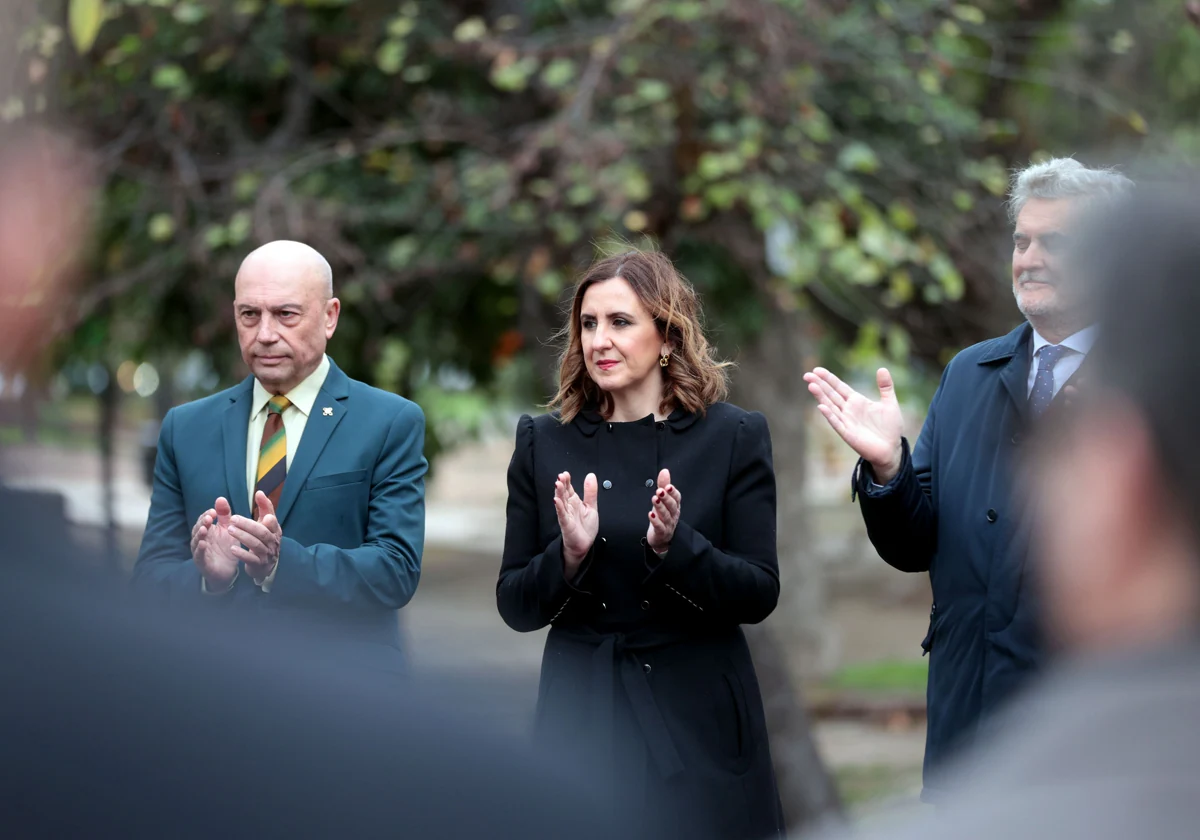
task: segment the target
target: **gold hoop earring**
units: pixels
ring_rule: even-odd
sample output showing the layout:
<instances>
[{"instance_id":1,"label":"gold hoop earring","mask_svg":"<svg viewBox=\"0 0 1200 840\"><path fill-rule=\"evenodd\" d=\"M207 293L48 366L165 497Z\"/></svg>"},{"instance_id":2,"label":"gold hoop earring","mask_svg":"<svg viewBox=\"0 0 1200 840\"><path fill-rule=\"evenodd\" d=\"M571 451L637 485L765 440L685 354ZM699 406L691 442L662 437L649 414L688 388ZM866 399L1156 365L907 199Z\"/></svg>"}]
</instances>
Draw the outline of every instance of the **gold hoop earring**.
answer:
<instances>
[{"instance_id":1,"label":"gold hoop earring","mask_svg":"<svg viewBox=\"0 0 1200 840\"><path fill-rule=\"evenodd\" d=\"M666 368L669 363L669 354L663 354L660 359L659 363L662 368Z\"/></svg>"}]
</instances>

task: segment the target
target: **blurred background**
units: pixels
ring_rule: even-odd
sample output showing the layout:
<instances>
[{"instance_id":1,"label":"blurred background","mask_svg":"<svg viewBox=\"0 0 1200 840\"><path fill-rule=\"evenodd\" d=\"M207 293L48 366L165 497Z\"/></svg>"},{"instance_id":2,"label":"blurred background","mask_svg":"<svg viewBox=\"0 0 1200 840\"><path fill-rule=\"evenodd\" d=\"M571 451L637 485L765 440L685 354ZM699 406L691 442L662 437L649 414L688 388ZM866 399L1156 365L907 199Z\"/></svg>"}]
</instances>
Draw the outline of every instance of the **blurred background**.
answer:
<instances>
[{"instance_id":1,"label":"blurred background","mask_svg":"<svg viewBox=\"0 0 1200 840\"><path fill-rule=\"evenodd\" d=\"M1177 0L588 0L5 0L0 121L7 132L36 122L77 140L97 182L81 282L53 308L51 353L14 357L0 373L0 458L6 479L63 505L73 528L119 572L130 568L147 515L157 424L169 407L228 386L245 377L233 332L232 283L239 261L259 243L282 238L305 241L329 258L344 311L329 352L350 375L418 401L428 416L428 521L422 586L403 615L414 660L429 667L495 674L497 722L525 727L535 694L543 633L516 635L495 614L494 587L504 530L505 476L516 419L552 394L561 315L575 274L612 241L659 243L703 295L711 338L737 364L732 401L769 417L780 490L780 552L785 593L756 654L760 675L809 714L775 739L786 761L789 737L814 736L820 757L851 813L869 820L879 802L913 797L920 786L926 665L920 645L929 618L928 578L894 572L875 556L850 497L851 454L814 410L800 374L819 362L867 390L879 364L892 368L914 437L943 366L957 350L1017 325L1008 272L1011 239L1003 205L1010 169L1050 155L1074 155L1091 166L1192 158L1200 148L1200 3Z\"/></svg>"}]
</instances>

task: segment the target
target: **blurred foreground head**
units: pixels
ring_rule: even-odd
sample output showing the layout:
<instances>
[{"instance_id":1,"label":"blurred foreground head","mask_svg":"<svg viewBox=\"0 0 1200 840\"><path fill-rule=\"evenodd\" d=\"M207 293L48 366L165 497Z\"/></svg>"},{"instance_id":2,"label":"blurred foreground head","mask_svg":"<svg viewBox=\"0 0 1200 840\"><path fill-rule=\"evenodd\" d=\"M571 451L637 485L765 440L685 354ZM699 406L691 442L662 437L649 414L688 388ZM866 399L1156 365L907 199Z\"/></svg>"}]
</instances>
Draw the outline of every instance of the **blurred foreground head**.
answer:
<instances>
[{"instance_id":1,"label":"blurred foreground head","mask_svg":"<svg viewBox=\"0 0 1200 840\"><path fill-rule=\"evenodd\" d=\"M79 260L86 241L91 205L91 177L84 158L68 140L40 128L5 132L0 138L0 369L10 371L26 369L48 345L70 312L70 292L77 275Z\"/></svg>"},{"instance_id":2,"label":"blurred foreground head","mask_svg":"<svg viewBox=\"0 0 1200 840\"><path fill-rule=\"evenodd\" d=\"M1102 333L1087 363L1090 372L1072 410L1046 431L1036 459L1039 560L1046 594L1046 621L1059 642L1076 652L1152 646L1200 629L1200 396L1200 330L1196 329L1200 307L1200 183L1166 189L1139 188L1138 194L1091 221L1072 256L1073 269L1090 278Z\"/></svg>"}]
</instances>

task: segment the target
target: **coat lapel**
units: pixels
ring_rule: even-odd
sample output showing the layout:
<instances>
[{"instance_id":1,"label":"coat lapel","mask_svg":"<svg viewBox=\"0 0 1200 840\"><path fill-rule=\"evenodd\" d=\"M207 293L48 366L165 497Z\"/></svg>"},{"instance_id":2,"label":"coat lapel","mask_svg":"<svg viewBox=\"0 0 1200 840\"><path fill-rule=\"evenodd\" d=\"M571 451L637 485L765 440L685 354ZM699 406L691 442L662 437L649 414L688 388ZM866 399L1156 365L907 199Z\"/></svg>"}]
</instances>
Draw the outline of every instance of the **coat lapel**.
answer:
<instances>
[{"instance_id":1,"label":"coat lapel","mask_svg":"<svg viewBox=\"0 0 1200 840\"><path fill-rule=\"evenodd\" d=\"M995 350L979 360L980 365L1000 367L1000 379L1012 402L1015 410L1023 422L1028 421L1028 380L1030 360L1032 328L1028 323L1024 323L997 342Z\"/></svg>"},{"instance_id":2,"label":"coat lapel","mask_svg":"<svg viewBox=\"0 0 1200 840\"><path fill-rule=\"evenodd\" d=\"M231 404L225 409L223 417L223 448L228 497L233 513L237 515L250 516L247 480L247 457L249 414L252 395L252 378L247 378L230 396Z\"/></svg>"},{"instance_id":3,"label":"coat lapel","mask_svg":"<svg viewBox=\"0 0 1200 840\"><path fill-rule=\"evenodd\" d=\"M286 475L277 513L278 520L282 525L291 510L302 488L322 451L347 412L345 401L349 392L349 379L331 360L330 369L310 413L296 453ZM327 408L332 410L331 414L324 413Z\"/></svg>"}]
</instances>

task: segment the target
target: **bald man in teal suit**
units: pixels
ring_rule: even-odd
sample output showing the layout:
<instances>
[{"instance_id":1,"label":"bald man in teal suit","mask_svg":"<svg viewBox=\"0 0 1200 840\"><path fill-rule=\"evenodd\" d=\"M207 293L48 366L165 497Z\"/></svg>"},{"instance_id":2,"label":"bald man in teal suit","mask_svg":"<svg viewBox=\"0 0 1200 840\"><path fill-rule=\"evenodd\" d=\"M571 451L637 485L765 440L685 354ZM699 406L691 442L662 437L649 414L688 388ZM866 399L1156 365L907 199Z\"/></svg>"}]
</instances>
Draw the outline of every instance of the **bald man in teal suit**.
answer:
<instances>
[{"instance_id":1,"label":"bald man in teal suit","mask_svg":"<svg viewBox=\"0 0 1200 840\"><path fill-rule=\"evenodd\" d=\"M298 242L278 241L263 246L246 257L237 275L234 308L242 356L253 374L233 388L169 410L163 422L158 445L150 513L132 578L135 587L179 600L227 608L305 610L313 620L393 648L399 648L398 610L410 600L419 580L424 534L424 415L415 403L348 378L324 352L336 328L341 304L333 295L330 265L314 250Z\"/></svg>"}]
</instances>

